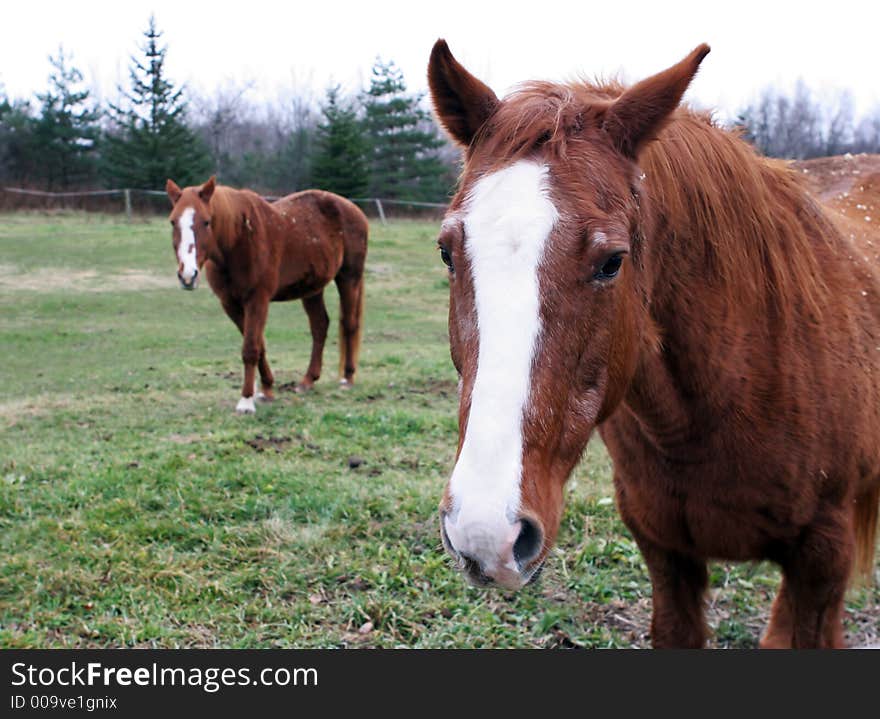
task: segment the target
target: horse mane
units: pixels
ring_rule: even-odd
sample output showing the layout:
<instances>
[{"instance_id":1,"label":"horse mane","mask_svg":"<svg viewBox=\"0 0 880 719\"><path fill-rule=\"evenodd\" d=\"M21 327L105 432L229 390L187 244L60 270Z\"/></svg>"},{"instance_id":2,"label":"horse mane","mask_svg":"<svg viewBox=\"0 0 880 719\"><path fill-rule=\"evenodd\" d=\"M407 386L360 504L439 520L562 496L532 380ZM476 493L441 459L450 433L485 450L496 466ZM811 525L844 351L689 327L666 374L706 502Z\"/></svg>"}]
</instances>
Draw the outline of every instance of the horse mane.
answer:
<instances>
[{"instance_id":1,"label":"horse mane","mask_svg":"<svg viewBox=\"0 0 880 719\"><path fill-rule=\"evenodd\" d=\"M777 317L792 317L791 307L799 303L817 317L828 298L820 258L836 230L796 176L783 162L762 158L737 130L724 130L708 114L681 105L640 155L638 163L645 176L638 189L648 198L644 205L647 243L672 242L680 245L666 260L696 262L709 285L736 299L745 309L766 310L775 306ZM565 84L538 81L521 84L503 102L475 138L469 150L491 158L503 158L504 164L531 156L540 150L564 162L574 146L573 137L601 133L602 116L626 88L616 81L593 83L581 81ZM603 177L592 178L602 192ZM663 252L652 251L662 264Z\"/></svg>"},{"instance_id":2,"label":"horse mane","mask_svg":"<svg viewBox=\"0 0 880 719\"><path fill-rule=\"evenodd\" d=\"M243 217L248 218L254 218L256 209L263 205L269 205L259 195L249 190L241 190L218 184L211 198L211 208L213 229L216 237L235 241L241 233Z\"/></svg>"}]
</instances>

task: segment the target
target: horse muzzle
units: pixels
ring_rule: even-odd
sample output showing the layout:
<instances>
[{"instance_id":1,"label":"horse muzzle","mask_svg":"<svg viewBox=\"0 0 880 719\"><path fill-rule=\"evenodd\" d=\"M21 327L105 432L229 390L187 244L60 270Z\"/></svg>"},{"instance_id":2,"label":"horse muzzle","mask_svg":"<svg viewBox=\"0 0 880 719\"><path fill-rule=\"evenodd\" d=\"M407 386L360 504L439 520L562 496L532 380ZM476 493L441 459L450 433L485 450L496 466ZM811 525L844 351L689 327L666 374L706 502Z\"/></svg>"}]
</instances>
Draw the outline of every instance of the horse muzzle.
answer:
<instances>
[{"instance_id":1,"label":"horse muzzle","mask_svg":"<svg viewBox=\"0 0 880 719\"><path fill-rule=\"evenodd\" d=\"M505 529L505 537L500 541L488 534L483 527L475 526L456 526L460 523L451 523L448 513L441 510L440 517L441 538L445 549L452 556L468 583L478 587L497 586L506 589L515 590L533 582L539 577L543 563L541 559L543 543L543 533L538 523L530 518L522 517Z\"/></svg>"},{"instance_id":2,"label":"horse muzzle","mask_svg":"<svg viewBox=\"0 0 880 719\"><path fill-rule=\"evenodd\" d=\"M181 272L177 273L178 278L182 289L190 291L196 289L197 285L197 281L199 274L198 270L195 270L192 276L188 282Z\"/></svg>"}]
</instances>

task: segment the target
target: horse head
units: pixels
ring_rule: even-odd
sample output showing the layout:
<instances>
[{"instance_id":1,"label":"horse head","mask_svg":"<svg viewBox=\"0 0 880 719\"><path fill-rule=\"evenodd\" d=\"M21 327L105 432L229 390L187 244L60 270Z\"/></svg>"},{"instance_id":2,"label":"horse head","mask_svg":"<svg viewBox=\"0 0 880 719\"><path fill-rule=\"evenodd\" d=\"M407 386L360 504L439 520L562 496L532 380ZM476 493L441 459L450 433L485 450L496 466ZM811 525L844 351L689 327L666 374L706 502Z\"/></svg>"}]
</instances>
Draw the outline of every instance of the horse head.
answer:
<instances>
[{"instance_id":1,"label":"horse head","mask_svg":"<svg viewBox=\"0 0 880 719\"><path fill-rule=\"evenodd\" d=\"M166 191L172 204L169 220L172 227L172 243L178 262L178 278L183 289L194 290L197 286L198 275L205 262L216 251L216 242L212 229L211 201L216 185L214 176L200 186L187 187L182 189L171 179L167 180Z\"/></svg>"},{"instance_id":2,"label":"horse head","mask_svg":"<svg viewBox=\"0 0 880 719\"><path fill-rule=\"evenodd\" d=\"M529 82L503 100L455 60L443 39L434 45L427 72L435 111L446 131L466 150L460 185L442 225L437 245L450 278L449 332L452 359L460 378L458 455L439 507L442 542L472 583L520 588L537 574L556 538L563 510L563 487L597 425L614 411L632 383L642 347L657 340L647 311L651 288L644 245L652 227L637 161L640 152L667 122L709 49L703 44L678 64L625 90Z\"/></svg>"}]
</instances>

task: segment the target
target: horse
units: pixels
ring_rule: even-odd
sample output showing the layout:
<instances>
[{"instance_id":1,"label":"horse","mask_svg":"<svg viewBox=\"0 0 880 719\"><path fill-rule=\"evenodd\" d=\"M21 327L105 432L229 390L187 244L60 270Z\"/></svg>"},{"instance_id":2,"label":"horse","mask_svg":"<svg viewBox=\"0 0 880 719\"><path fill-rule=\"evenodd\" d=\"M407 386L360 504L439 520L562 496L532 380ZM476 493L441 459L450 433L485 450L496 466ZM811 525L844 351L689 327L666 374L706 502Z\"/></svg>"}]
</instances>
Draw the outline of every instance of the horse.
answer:
<instances>
[{"instance_id":1,"label":"horse","mask_svg":"<svg viewBox=\"0 0 880 719\"><path fill-rule=\"evenodd\" d=\"M264 332L270 303L301 299L308 317L312 338L311 359L304 375L295 391L309 390L321 375L323 350L329 325L323 294L327 284L333 279L340 295L339 346L340 383L345 389L353 384L361 342L364 305L364 268L367 250L368 220L362 211L347 199L322 190L307 190L289 195L270 203L250 190L239 190L217 184L213 175L204 185L181 188L169 178L165 188L171 203L172 243L178 263L178 279L183 290L195 290L201 270L226 313L243 335L242 354L244 381L236 412L253 414L256 410L255 400L272 401L274 378L267 359ZM256 388L255 369L259 370L261 389Z\"/></svg>"},{"instance_id":2,"label":"horse","mask_svg":"<svg viewBox=\"0 0 880 719\"><path fill-rule=\"evenodd\" d=\"M782 162L763 159L739 134L717 127L710 115L679 104L710 47L702 44L677 64L629 87L616 82L524 83L502 100L457 61L444 40L436 41L428 63L428 79L436 117L464 152L460 184L439 230L439 255L448 268L450 354L460 379L459 436L454 466L439 503L441 541L471 584L517 589L534 579L558 536L566 482L596 428L612 459L616 509L640 549L652 583L651 641L654 647L703 647L709 637L703 610L709 560L769 560L781 567L782 578L761 647L842 647L844 596L851 575L872 572L880 488L880 270L866 246L857 247Z\"/></svg>"}]
</instances>

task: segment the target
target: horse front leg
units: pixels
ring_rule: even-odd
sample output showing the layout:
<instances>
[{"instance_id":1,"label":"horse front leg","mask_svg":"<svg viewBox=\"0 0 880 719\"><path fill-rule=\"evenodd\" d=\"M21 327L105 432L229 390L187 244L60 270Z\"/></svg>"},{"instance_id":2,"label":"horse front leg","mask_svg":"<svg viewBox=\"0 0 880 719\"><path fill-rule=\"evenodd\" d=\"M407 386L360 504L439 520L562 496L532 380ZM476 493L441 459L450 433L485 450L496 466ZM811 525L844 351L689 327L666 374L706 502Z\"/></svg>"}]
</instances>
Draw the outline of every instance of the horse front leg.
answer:
<instances>
[{"instance_id":1,"label":"horse front leg","mask_svg":"<svg viewBox=\"0 0 880 719\"><path fill-rule=\"evenodd\" d=\"M653 648L704 648L708 636L704 613L704 597L708 584L707 562L680 553L666 550L643 537L634 534L646 563L652 582L652 611L651 634Z\"/></svg>"},{"instance_id":2,"label":"horse front leg","mask_svg":"<svg viewBox=\"0 0 880 719\"><path fill-rule=\"evenodd\" d=\"M302 300L303 306L308 316L312 338L312 347L310 360L308 368L300 383L296 386L296 391L300 392L309 390L321 375L323 351L329 327L329 318L323 298L323 291Z\"/></svg>"},{"instance_id":3,"label":"horse front leg","mask_svg":"<svg viewBox=\"0 0 880 719\"><path fill-rule=\"evenodd\" d=\"M273 390L274 380L274 376L269 365L266 355L266 346L263 338L258 363L258 368L261 386L259 391L254 391L258 400L266 402L270 402L274 400L274 394Z\"/></svg>"},{"instance_id":4,"label":"horse front leg","mask_svg":"<svg viewBox=\"0 0 880 719\"><path fill-rule=\"evenodd\" d=\"M265 362L265 349L264 332L268 313L269 297L257 296L245 305L244 312L242 358L244 369L244 377L241 397L236 407L236 412L250 414L255 413L256 409L255 403L256 377L257 365L261 363L261 356Z\"/></svg>"}]
</instances>

